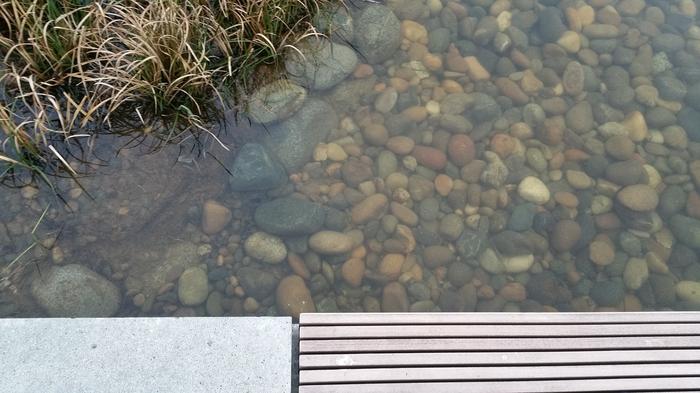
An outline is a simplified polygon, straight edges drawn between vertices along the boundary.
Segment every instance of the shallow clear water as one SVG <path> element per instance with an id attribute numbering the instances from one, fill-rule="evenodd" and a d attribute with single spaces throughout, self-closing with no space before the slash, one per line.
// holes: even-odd
<path id="1" fill-rule="evenodd" d="M 139 149 L 99 150 L 106 164 L 81 181 L 84 191 L 68 180 L 57 181 L 66 202 L 31 187 L 0 190 L 0 316 L 101 314 L 106 315 L 272 315 L 314 311 L 559 311 L 700 309 L 700 143 L 700 33 L 694 1 L 612 0 L 565 1 L 503 0 L 405 0 L 370 6 L 374 19 L 353 7 L 354 31 L 341 30 L 333 37 L 337 45 L 323 61 L 334 72 L 318 74 L 301 108 L 279 110 L 290 119 L 233 130 L 221 138 L 233 151 L 214 147 L 210 155 L 195 158 L 175 147 L 148 156 Z M 289 169 L 287 182 L 265 191 L 233 192 L 230 182 L 235 149 L 258 140 Z"/>

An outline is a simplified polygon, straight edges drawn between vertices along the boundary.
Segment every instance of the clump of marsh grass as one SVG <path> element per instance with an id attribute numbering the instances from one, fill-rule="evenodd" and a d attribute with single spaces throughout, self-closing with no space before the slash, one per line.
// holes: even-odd
<path id="1" fill-rule="evenodd" d="M 221 25 L 226 27 L 226 31 L 234 53 L 229 66 L 229 75 L 244 84 L 243 91 L 247 90 L 248 83 L 260 82 L 254 77 L 262 68 L 277 73 L 281 72 L 284 51 L 298 51 L 297 44 L 306 37 L 321 35 L 316 29 L 313 23 L 315 17 L 333 5 L 342 4 L 342 1 L 332 0 L 212 0 L 212 6 L 218 10 L 218 19 Z"/>
<path id="2" fill-rule="evenodd" d="M 50 176 L 65 174 L 76 177 L 77 172 L 70 166 L 65 156 L 71 141 L 84 136 L 78 132 L 86 127 L 97 109 L 91 107 L 90 88 L 84 81 L 85 46 L 88 41 L 94 38 L 95 6 L 81 0 L 8 0 L 0 2 L 0 54 L 2 58 L 0 81 L 0 162 L 4 163 L 0 170 L 0 182 L 20 186 L 32 181 L 35 176 L 53 188 Z"/>
<path id="3" fill-rule="evenodd" d="M 179 142 L 193 132 L 208 132 L 207 124 L 217 117 L 223 101 L 220 82 L 225 75 L 224 61 L 232 55 L 224 30 L 215 20 L 208 7 L 188 1 L 159 0 L 144 3 L 136 2 L 124 2 L 112 5 L 105 9 L 104 25 L 99 26 L 100 36 L 99 45 L 90 49 L 94 54 L 95 59 L 90 76 L 95 85 L 97 95 L 104 104 L 107 123 L 121 125 L 117 130 L 131 132 L 139 122 L 144 135 L 150 135 L 166 143 Z"/>
<path id="4" fill-rule="evenodd" d="M 80 72 L 83 62 L 81 49 L 85 47 L 85 43 L 92 38 L 92 25 L 94 21 L 94 6 L 87 0 L 5 0 L 0 3 L 0 50 L 3 55 L 3 64 L 16 66 L 22 76 L 33 76 L 37 82 L 55 86 L 70 86 L 70 78 Z"/>
<path id="5" fill-rule="evenodd" d="M 340 0 L 0 0 L 0 173 L 0 181 L 17 178 L 17 172 L 26 171 L 47 182 L 52 175 L 78 176 L 69 158 L 84 159 L 74 154 L 83 152 L 80 141 L 102 133 L 126 134 L 138 142 L 155 141 L 154 147 L 191 140 L 198 146 L 202 135 L 221 143 L 210 130 L 212 122 L 221 120 L 223 112 L 244 104 L 247 91 L 267 78 L 278 78 L 283 69 L 283 54 L 296 50 L 299 41 L 309 36 L 321 34 L 314 28 L 313 21 L 323 10 L 344 3 Z"/>

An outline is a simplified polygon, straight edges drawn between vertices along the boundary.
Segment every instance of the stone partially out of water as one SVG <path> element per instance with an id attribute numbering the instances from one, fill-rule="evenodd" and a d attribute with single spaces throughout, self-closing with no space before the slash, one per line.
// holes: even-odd
<path id="1" fill-rule="evenodd" d="M 237 153 L 231 169 L 230 184 L 232 190 L 241 192 L 250 191 L 263 191 L 279 187 L 286 183 L 287 177 L 283 167 L 270 155 L 262 145 L 255 143 L 247 143 Z"/>
<path id="2" fill-rule="evenodd" d="M 362 12 L 355 20 L 355 46 L 362 57 L 370 64 L 380 63 L 392 57 L 401 44 L 400 23 L 398 19 L 390 9 L 382 5 L 374 4 L 366 7 Z"/>
<path id="3" fill-rule="evenodd" d="M 314 90 L 323 90 L 331 88 L 345 79 L 354 69 L 358 62 L 357 56 L 353 50 L 347 46 L 335 43 L 323 38 L 310 37 L 298 44 L 298 48 L 301 52 L 291 50 L 285 61 L 285 68 L 290 78 L 302 85 Z"/>
<path id="4" fill-rule="evenodd" d="M 261 87 L 253 92 L 247 104 L 246 111 L 251 120 L 258 123 L 267 124 L 286 119 L 291 116 L 302 107 L 307 95 L 306 89 L 288 80 L 278 80 Z"/>
<path id="5" fill-rule="evenodd" d="M 119 308 L 121 296 L 118 288 L 99 274 L 81 265 L 75 264 L 61 266 L 55 266 L 34 277 L 31 287 L 31 293 L 39 305 L 52 317 L 109 317 L 114 315 Z"/>
<path id="6" fill-rule="evenodd" d="M 263 143 L 280 161 L 283 166 L 290 172 L 294 172 L 310 160 L 314 149 L 319 143 L 324 142 L 330 131 L 338 126 L 338 116 L 329 103 L 316 99 L 308 99 L 303 107 L 289 119 L 269 127 L 265 136 Z"/>
<path id="7" fill-rule="evenodd" d="M 314 233 L 320 229 L 324 222 L 326 214 L 322 206 L 318 204 L 302 199 L 293 197 L 280 198 L 261 204 L 256 210 L 254 214 L 255 223 L 263 230 L 269 233 L 281 236 L 296 236 Z"/>

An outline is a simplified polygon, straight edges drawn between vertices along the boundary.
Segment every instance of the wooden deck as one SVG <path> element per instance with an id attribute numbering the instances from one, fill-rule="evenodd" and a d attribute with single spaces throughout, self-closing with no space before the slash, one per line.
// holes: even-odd
<path id="1" fill-rule="evenodd" d="M 299 341 L 299 393 L 356 392 L 434 392 L 541 392 L 700 391 L 700 312 L 656 312 L 651 313 L 516 313 L 328 314 L 302 314 L 300 318 Z"/>

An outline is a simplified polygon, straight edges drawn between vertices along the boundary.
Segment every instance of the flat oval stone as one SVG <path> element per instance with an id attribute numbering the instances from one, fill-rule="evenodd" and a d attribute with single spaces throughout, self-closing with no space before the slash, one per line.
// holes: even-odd
<path id="1" fill-rule="evenodd" d="M 546 185 L 539 179 L 533 176 L 528 176 L 522 180 L 518 187 L 518 193 L 520 197 L 530 202 L 538 204 L 544 204 L 548 202 L 550 198 L 550 192 Z"/>
<path id="2" fill-rule="evenodd" d="M 343 233 L 333 231 L 329 231 L 321 231 L 316 233 L 309 238 L 309 245 L 312 250 L 320 254 L 329 255 L 335 255 L 347 253 L 352 250 L 354 243 L 351 237 Z"/>
<path id="3" fill-rule="evenodd" d="M 640 212 L 647 212 L 655 209 L 659 202 L 659 197 L 655 190 L 647 185 L 640 184 L 624 187 L 617 195 L 617 200 L 624 206 L 632 210 Z"/>

